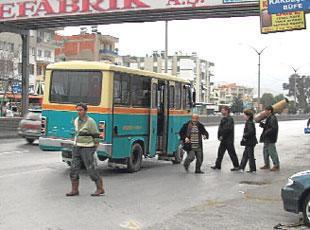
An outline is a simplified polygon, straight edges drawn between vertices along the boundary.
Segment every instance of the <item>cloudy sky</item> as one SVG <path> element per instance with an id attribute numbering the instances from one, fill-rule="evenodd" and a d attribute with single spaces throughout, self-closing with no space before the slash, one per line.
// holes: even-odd
<path id="1" fill-rule="evenodd" d="M 305 30 L 268 34 L 260 34 L 260 26 L 259 17 L 245 17 L 243 18 L 219 19 L 189 20 L 185 21 L 173 21 L 169 22 L 169 54 L 179 51 L 187 53 L 197 52 L 200 57 L 207 59 L 215 63 L 213 71 L 215 75 L 212 80 L 216 83 L 227 82 L 235 82 L 252 87 L 257 88 L 257 72 L 258 56 L 251 47 L 252 46 L 259 50 L 268 47 L 262 55 L 261 78 L 262 92 L 282 93 L 282 83 L 287 81 L 289 76 L 293 71 L 290 66 L 298 69 L 299 74 L 310 74 L 310 29 Z M 153 23 L 131 23 L 100 26 L 99 29 L 102 33 L 118 37 L 120 39 L 118 47 L 121 55 L 145 56 L 145 54 L 151 54 L 153 50 L 164 50 L 164 22 L 155 22 Z M 64 35 L 79 34 L 79 28 L 69 27 L 65 28 Z M 310 17 L 309 13 L 306 17 L 309 23 Z"/>

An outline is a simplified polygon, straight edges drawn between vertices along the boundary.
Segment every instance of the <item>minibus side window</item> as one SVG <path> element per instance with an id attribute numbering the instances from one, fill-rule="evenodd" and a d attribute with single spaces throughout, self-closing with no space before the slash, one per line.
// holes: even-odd
<path id="1" fill-rule="evenodd" d="M 174 102 L 175 96 L 175 88 L 174 86 L 170 86 L 169 89 L 169 108 L 174 108 L 175 106 Z"/>
<path id="2" fill-rule="evenodd" d="M 157 84 L 153 83 L 152 88 L 152 97 L 153 103 L 152 108 L 155 109 L 157 108 L 157 103 L 158 105 L 157 98 L 157 91 L 158 93 L 157 89 L 157 87 L 158 89 Z"/>
<path id="3" fill-rule="evenodd" d="M 182 95 L 183 105 L 183 109 L 186 109 L 187 110 L 191 108 L 191 91 L 189 86 L 187 85 L 183 85 Z"/>
<path id="4" fill-rule="evenodd" d="M 132 76 L 131 79 L 131 87 L 132 102 L 132 106 L 137 107 L 150 107 L 150 96 L 151 79 L 146 77 Z"/>
<path id="5" fill-rule="evenodd" d="M 176 83 L 175 88 L 175 105 L 176 109 L 180 110 L 181 108 L 181 83 Z"/>
<path id="6" fill-rule="evenodd" d="M 114 78 L 114 103 L 115 105 L 124 106 L 128 106 L 129 104 L 130 99 L 129 86 L 130 85 L 129 82 L 130 79 L 128 74 L 120 73 L 115 73 Z"/>

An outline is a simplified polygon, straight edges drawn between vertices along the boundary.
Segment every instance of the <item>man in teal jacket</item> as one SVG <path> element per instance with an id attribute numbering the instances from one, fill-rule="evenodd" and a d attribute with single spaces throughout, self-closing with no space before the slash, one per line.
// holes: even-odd
<path id="1" fill-rule="evenodd" d="M 76 132 L 72 156 L 71 170 L 70 175 L 72 186 L 72 191 L 66 194 L 66 196 L 76 196 L 80 194 L 78 189 L 79 185 L 79 175 L 82 163 L 84 164 L 90 177 L 92 181 L 94 181 L 97 187 L 96 192 L 90 195 L 95 196 L 99 196 L 104 194 L 103 183 L 102 179 L 96 169 L 96 164 L 94 156 L 98 142 L 99 132 L 96 124 L 94 120 L 87 115 L 87 105 L 80 103 L 75 107 L 78 113 L 78 117 L 74 120 L 75 132 Z"/>

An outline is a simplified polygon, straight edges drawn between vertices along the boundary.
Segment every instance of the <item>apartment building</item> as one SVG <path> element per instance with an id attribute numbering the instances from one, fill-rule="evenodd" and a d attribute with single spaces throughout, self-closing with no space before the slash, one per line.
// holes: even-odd
<path id="1" fill-rule="evenodd" d="M 172 56 L 168 56 L 168 64 L 167 73 L 185 78 L 191 81 L 195 88 L 196 92 L 197 102 L 205 103 L 209 102 L 210 98 L 211 86 L 211 78 L 213 75 L 212 68 L 215 64 L 207 60 L 202 59 L 195 53 L 188 55 L 181 52 L 177 52 Z M 116 60 L 118 64 L 130 67 L 135 68 L 161 73 L 165 73 L 165 52 L 154 51 L 152 55 L 144 57 L 135 57 L 125 56 Z"/>
<path id="2" fill-rule="evenodd" d="M 227 83 L 229 84 L 224 84 L 215 86 L 212 91 L 211 95 L 210 102 L 216 104 L 232 104 L 235 97 L 239 97 L 245 102 L 252 102 L 253 100 L 253 95 L 254 89 L 249 87 L 238 85 L 235 83 Z"/>
<path id="3" fill-rule="evenodd" d="M 118 48 L 116 47 L 119 40 L 118 38 L 108 35 L 103 35 L 99 32 L 94 32 L 89 34 L 81 30 L 81 33 L 78 35 L 68 36 L 56 35 L 55 39 L 58 45 L 55 52 L 57 61 L 81 60 L 90 61 L 106 61 L 114 63 L 118 55 Z"/>

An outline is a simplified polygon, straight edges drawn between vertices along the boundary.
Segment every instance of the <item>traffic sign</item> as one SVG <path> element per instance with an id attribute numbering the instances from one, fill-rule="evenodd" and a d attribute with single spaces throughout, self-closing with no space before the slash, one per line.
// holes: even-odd
<path id="1" fill-rule="evenodd" d="M 18 94 L 22 92 L 22 85 L 19 81 L 18 83 L 14 83 L 12 86 L 12 91 L 14 94 Z"/>

